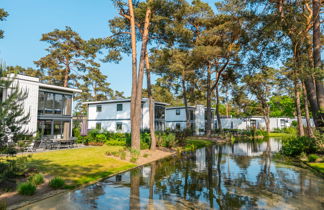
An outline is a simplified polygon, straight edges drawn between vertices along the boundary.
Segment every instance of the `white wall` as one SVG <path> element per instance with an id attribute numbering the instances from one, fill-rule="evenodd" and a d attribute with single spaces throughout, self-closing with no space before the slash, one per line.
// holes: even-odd
<path id="1" fill-rule="evenodd" d="M 88 104 L 88 129 L 96 129 L 96 123 L 101 123 L 101 129 L 106 130 L 112 132 L 118 132 L 127 133 L 131 132 L 130 111 L 130 107 L 131 103 L 129 101 L 125 102 L 114 102 L 98 104 Z M 141 129 L 149 129 L 149 104 L 147 100 L 145 100 L 143 106 L 142 110 L 142 114 Z M 117 104 L 123 104 L 123 111 L 117 111 Z M 117 130 L 116 126 L 117 122 L 122 123 L 122 130 Z M 97 105 L 102 105 L 102 111 L 97 113 L 96 109 Z"/>
<path id="2" fill-rule="evenodd" d="M 267 127 L 263 118 L 255 117 L 254 118 L 252 117 L 253 118 L 243 120 L 242 118 L 222 118 L 221 121 L 222 124 L 222 128 L 227 129 L 246 129 L 250 127 L 251 125 L 250 120 L 256 120 L 257 126 L 257 128 L 261 128 L 264 129 Z M 296 121 L 296 119 L 286 118 L 282 117 L 284 118 L 270 118 L 270 130 L 272 131 L 275 129 L 282 129 L 285 127 L 290 127 L 293 121 Z M 281 120 L 286 120 L 285 125 L 283 125 L 281 124 Z M 306 121 L 307 120 L 303 119 L 303 125 L 306 126 Z M 314 126 L 313 120 L 311 120 L 311 125 Z M 217 123 L 217 119 L 215 119 L 215 124 Z M 233 127 L 231 127 L 231 123 L 233 122 Z"/>
<path id="3" fill-rule="evenodd" d="M 195 115 L 195 131 L 196 135 L 199 135 L 205 133 L 203 132 L 198 131 L 201 129 L 205 130 L 205 107 L 202 105 L 197 105 L 194 113 Z"/>
<path id="4" fill-rule="evenodd" d="M 37 125 L 38 107 L 38 103 L 39 85 L 36 83 L 40 81 L 39 80 L 38 78 L 27 77 L 20 75 L 16 77 L 20 79 L 15 79 L 13 85 L 17 85 L 17 83 L 19 87 L 22 91 L 26 91 L 28 95 L 23 104 L 26 115 L 29 111 L 30 116 L 30 120 L 28 124 L 24 125 L 23 128 L 31 134 L 35 135 L 37 131 Z"/>

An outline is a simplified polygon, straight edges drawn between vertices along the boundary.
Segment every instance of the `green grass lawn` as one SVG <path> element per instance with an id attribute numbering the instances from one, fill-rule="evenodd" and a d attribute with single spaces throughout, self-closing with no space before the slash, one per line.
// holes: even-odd
<path id="1" fill-rule="evenodd" d="M 48 174 L 52 176 L 58 176 L 68 181 L 71 186 L 77 186 L 91 182 L 95 181 L 121 171 L 134 167 L 135 165 L 123 161 L 119 161 L 108 157 L 104 154 L 108 151 L 117 151 L 123 147 L 117 146 L 105 146 L 91 147 L 81 148 L 37 153 L 32 155 L 30 166 L 34 168 L 43 173 Z"/>
<path id="2" fill-rule="evenodd" d="M 282 133 L 269 133 L 269 137 L 289 137 L 294 136 L 292 134 Z"/>
<path id="3" fill-rule="evenodd" d="M 324 163 L 308 163 L 310 166 L 316 169 L 322 173 L 324 174 Z"/>

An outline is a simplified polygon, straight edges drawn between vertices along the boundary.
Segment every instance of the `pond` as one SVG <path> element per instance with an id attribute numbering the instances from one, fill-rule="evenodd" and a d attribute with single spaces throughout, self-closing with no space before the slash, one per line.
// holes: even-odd
<path id="1" fill-rule="evenodd" d="M 139 167 L 97 183 L 71 192 L 55 196 L 24 208 L 25 209 L 148 209 L 313 209 L 324 209 L 324 180 L 316 176 L 309 171 L 304 169 L 280 163 L 272 160 L 272 154 L 280 150 L 280 141 L 273 139 L 263 142 L 241 142 L 223 145 L 215 145 L 184 154 L 180 157 L 174 156 Z"/>

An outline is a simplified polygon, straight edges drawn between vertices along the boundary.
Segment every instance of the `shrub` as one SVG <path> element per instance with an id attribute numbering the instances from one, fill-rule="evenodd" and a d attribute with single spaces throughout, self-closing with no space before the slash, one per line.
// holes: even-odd
<path id="1" fill-rule="evenodd" d="M 125 141 L 115 140 L 109 140 L 105 142 L 106 145 L 115 146 L 126 146 L 126 141 L 124 140 Z"/>
<path id="2" fill-rule="evenodd" d="M 120 157 L 120 159 L 123 160 L 127 159 L 126 158 L 126 151 L 120 151 L 120 155 L 119 153 Z"/>
<path id="3" fill-rule="evenodd" d="M 8 159 L 4 161 L 0 161 L 0 182 L 9 178 L 15 178 L 15 177 L 24 175 L 28 170 L 28 168 L 29 156 L 22 156 L 24 157 L 19 157 L 12 159 Z"/>
<path id="4" fill-rule="evenodd" d="M 142 156 L 145 158 L 146 158 L 150 155 L 146 153 Z"/>
<path id="5" fill-rule="evenodd" d="M 95 141 L 97 142 L 104 143 L 106 139 L 106 135 L 102 133 L 98 134 L 97 133 Z"/>
<path id="6" fill-rule="evenodd" d="M 43 183 L 44 183 L 44 178 L 42 174 L 36 174 L 28 178 L 29 182 L 30 182 L 35 185 L 39 185 Z"/>
<path id="7" fill-rule="evenodd" d="M 135 163 L 136 163 L 137 159 L 138 158 L 132 157 L 131 156 L 130 162 Z"/>
<path id="8" fill-rule="evenodd" d="M 62 178 L 58 177 L 54 177 L 56 178 L 51 179 L 49 183 L 49 186 L 54 189 L 60 189 L 64 187 L 65 186 L 65 182 Z"/>
<path id="9" fill-rule="evenodd" d="M 293 157 L 298 156 L 303 152 L 305 152 L 307 154 L 313 153 L 316 152 L 315 138 L 303 137 L 290 137 L 283 141 L 283 144 L 281 149 L 281 153 L 287 156 L 291 156 Z"/>
<path id="10" fill-rule="evenodd" d="M 170 148 L 174 147 L 177 143 L 176 137 L 175 134 L 171 133 L 159 133 L 157 136 L 157 145 L 160 147 L 166 147 Z"/>
<path id="11" fill-rule="evenodd" d="M 6 200 L 0 200 L 0 210 L 6 210 L 7 208 L 7 204 Z"/>
<path id="12" fill-rule="evenodd" d="M 320 157 L 318 155 L 314 154 L 310 154 L 308 157 L 308 162 L 314 162 Z"/>
<path id="13" fill-rule="evenodd" d="M 33 195 L 36 191 L 36 186 L 30 182 L 22 182 L 24 183 L 20 183 L 18 186 L 17 190 L 19 194 L 24 195 Z"/>

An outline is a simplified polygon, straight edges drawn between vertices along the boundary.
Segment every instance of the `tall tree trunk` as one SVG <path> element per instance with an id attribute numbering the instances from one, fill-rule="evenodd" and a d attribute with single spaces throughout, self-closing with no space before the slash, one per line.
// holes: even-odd
<path id="1" fill-rule="evenodd" d="M 304 136 L 304 130 L 302 121 L 302 117 L 300 101 L 300 85 L 297 79 L 295 74 L 294 83 L 294 87 L 295 99 L 295 103 L 297 116 L 298 132 L 299 136 Z"/>
<path id="2" fill-rule="evenodd" d="M 70 74 L 70 70 L 69 61 L 68 59 L 65 64 L 66 68 L 65 67 L 64 78 L 64 82 L 63 87 L 68 87 L 69 78 Z"/>
<path id="3" fill-rule="evenodd" d="M 305 115 L 307 127 L 307 132 L 309 136 L 313 138 L 314 136 L 313 129 L 312 129 L 310 120 L 309 107 L 308 109 L 309 104 L 307 98 L 307 94 L 306 89 L 304 83 L 302 85 L 304 97 L 304 103 Z"/>
<path id="4" fill-rule="evenodd" d="M 150 66 L 149 62 L 148 53 L 146 53 L 146 58 L 145 56 L 146 64 L 146 70 L 147 82 L 147 86 L 149 105 L 149 124 L 150 128 L 151 144 L 151 150 L 155 150 L 156 148 L 155 128 L 154 115 L 155 112 L 154 107 L 154 102 L 152 94 L 151 83 Z"/>
<path id="5" fill-rule="evenodd" d="M 322 69 L 321 56 L 321 39 L 320 22 L 320 18 L 321 0 L 313 0 L 313 53 L 314 67 L 318 72 L 321 67 Z M 316 89 L 317 101 L 319 110 L 318 111 L 318 127 L 321 132 L 324 132 L 324 86 L 323 82 L 324 82 L 320 75 L 315 77 L 316 81 L 315 80 Z"/>
<path id="6" fill-rule="evenodd" d="M 266 126 L 266 130 L 268 134 L 269 134 L 271 130 L 270 129 L 270 107 L 266 104 L 263 109 L 264 109 L 264 117 Z"/>
<path id="7" fill-rule="evenodd" d="M 216 111 L 215 109 L 217 120 L 218 129 L 221 133 L 223 131 L 221 121 L 221 119 L 219 111 L 219 92 L 218 85 L 217 83 L 215 87 L 216 103 Z"/>
<path id="8" fill-rule="evenodd" d="M 147 50 L 147 45 L 149 37 L 149 35 L 148 37 L 150 21 L 151 13 L 150 4 L 147 8 L 146 12 L 144 25 L 142 38 L 142 42 L 139 67 L 137 78 L 136 90 L 135 107 L 135 113 L 133 113 L 133 119 L 134 123 L 132 129 L 132 148 L 139 150 L 140 150 L 140 127 L 142 119 L 142 112 L 141 108 L 142 100 L 142 93 L 143 79 L 145 63 L 145 58 Z"/>
<path id="9" fill-rule="evenodd" d="M 207 121 L 206 126 L 206 134 L 209 138 L 211 135 L 211 77 L 210 66 L 208 66 L 207 75 L 207 104 L 206 117 Z"/>
<path id="10" fill-rule="evenodd" d="M 182 77 L 182 82 L 183 98 L 185 108 L 186 118 L 186 128 L 190 128 L 191 123 L 190 120 L 190 116 L 188 108 L 188 105 L 187 94 L 185 80 L 185 75 L 183 72 Z"/>
<path id="11" fill-rule="evenodd" d="M 141 123 L 136 121 L 135 116 L 136 111 L 135 107 L 136 103 L 136 96 L 137 90 L 136 92 L 137 86 L 137 55 L 136 50 L 137 52 L 136 45 L 136 36 L 135 19 L 134 10 L 132 0 L 128 0 L 129 13 L 130 19 L 130 26 L 131 38 L 132 58 L 132 82 L 131 103 L 131 111 L 130 109 L 131 117 L 131 146 L 136 149 L 140 147 L 139 145 L 138 138 L 139 138 L 137 132 L 136 134 L 136 130 L 139 126 L 140 125 L 135 125 Z"/>

